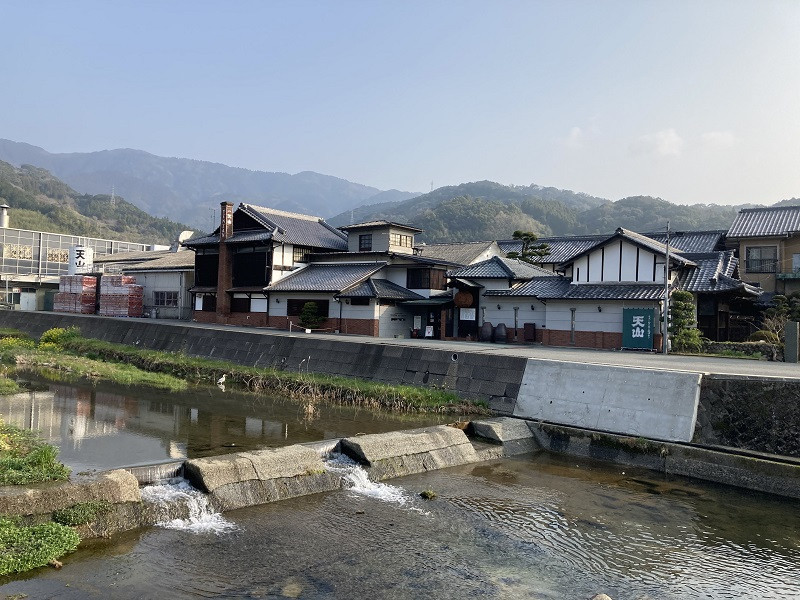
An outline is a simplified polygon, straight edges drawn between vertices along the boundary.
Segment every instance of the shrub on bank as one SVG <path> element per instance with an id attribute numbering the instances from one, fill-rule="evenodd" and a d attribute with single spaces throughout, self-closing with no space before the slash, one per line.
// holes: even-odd
<path id="1" fill-rule="evenodd" d="M 57 480 L 67 480 L 70 470 L 57 460 L 58 449 L 51 445 L 44 442 L 34 433 L 0 422 L 0 485 L 18 485 Z"/>
<path id="2" fill-rule="evenodd" d="M 72 528 L 53 522 L 32 526 L 21 526 L 14 521 L 6 518 L 0 518 L 0 575 L 23 572 L 46 565 L 51 561 L 75 550 L 80 542 L 79 536 Z"/>

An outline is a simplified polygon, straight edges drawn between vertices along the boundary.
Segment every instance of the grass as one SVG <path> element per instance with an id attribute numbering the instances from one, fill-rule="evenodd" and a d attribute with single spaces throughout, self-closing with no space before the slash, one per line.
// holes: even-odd
<path id="1" fill-rule="evenodd" d="M 53 522 L 32 526 L 22 526 L 12 520 L 5 518 L 0 518 L 0 575 L 23 572 L 46 565 L 53 560 L 75 550 L 80 542 L 79 536 L 72 528 Z"/>
<path id="2" fill-rule="evenodd" d="M 160 373 L 197 383 L 214 384 L 222 375 L 226 375 L 226 383 L 240 385 L 251 391 L 258 392 L 284 393 L 289 396 L 340 404 L 407 412 L 486 412 L 485 404 L 469 404 L 453 393 L 441 389 L 387 384 L 345 377 L 250 367 L 224 361 L 193 357 L 178 353 L 155 351 L 74 336 L 62 343 L 65 350 L 94 361 L 100 360 L 126 364 L 148 372 Z"/>
<path id="3" fill-rule="evenodd" d="M 20 392 L 20 387 L 17 382 L 3 375 L 0 375 L 0 396 L 2 396 L 14 394 Z"/>
<path id="4" fill-rule="evenodd" d="M 86 524 L 94 521 L 98 515 L 108 512 L 113 507 L 109 501 L 95 501 L 83 502 L 60 510 L 54 511 L 52 515 L 52 520 L 57 523 L 69 526 L 77 526 Z"/>
<path id="5" fill-rule="evenodd" d="M 57 460 L 58 449 L 53 446 L 44 442 L 33 432 L 0 422 L 0 485 L 19 485 L 57 480 L 67 480 L 70 470 Z"/>

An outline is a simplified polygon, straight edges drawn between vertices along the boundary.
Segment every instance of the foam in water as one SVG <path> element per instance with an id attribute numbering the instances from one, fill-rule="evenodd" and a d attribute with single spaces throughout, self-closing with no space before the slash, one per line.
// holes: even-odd
<path id="1" fill-rule="evenodd" d="M 186 480 L 174 480 L 174 482 L 151 485 L 142 488 L 141 494 L 144 501 L 157 505 L 163 509 L 164 519 L 157 524 L 162 527 L 189 531 L 193 533 L 213 533 L 220 534 L 237 529 L 236 525 L 227 520 L 219 513 L 213 511 L 205 494 L 194 488 Z M 172 519 L 170 514 L 177 506 L 182 506 L 188 509 L 188 517 L 183 519 L 179 518 Z"/>
<path id="2" fill-rule="evenodd" d="M 325 460 L 325 465 L 328 471 L 339 474 L 348 486 L 349 490 L 357 494 L 366 496 L 383 501 L 396 503 L 402 505 L 409 503 L 410 499 L 402 489 L 390 485 L 369 480 L 367 473 L 359 464 L 345 455 L 332 453 Z"/>

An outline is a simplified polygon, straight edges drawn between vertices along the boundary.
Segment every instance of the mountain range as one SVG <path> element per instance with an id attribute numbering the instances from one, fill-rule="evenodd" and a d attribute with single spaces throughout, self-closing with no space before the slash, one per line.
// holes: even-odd
<path id="1" fill-rule="evenodd" d="M 508 186 L 486 180 L 439 188 L 425 194 L 380 189 L 309 171 L 295 174 L 254 171 L 198 160 L 160 157 L 140 150 L 121 149 L 86 153 L 55 154 L 29 144 L 0 139 L 0 160 L 22 168 L 44 180 L 63 181 L 69 192 L 59 192 L 79 208 L 78 196 L 108 198 L 111 191 L 139 209 L 172 224 L 166 229 L 187 228 L 167 219 L 184 222 L 204 232 L 216 227 L 215 213 L 221 201 L 245 202 L 325 217 L 334 227 L 378 219 L 411 224 L 425 230 L 417 238 L 427 243 L 506 239 L 516 230 L 532 231 L 542 236 L 578 234 L 611 233 L 619 226 L 638 231 L 662 230 L 669 220 L 672 230 L 728 229 L 739 210 L 753 204 L 733 206 L 708 204 L 680 205 L 649 196 L 632 196 L 615 201 L 587 194 L 538 185 Z M 777 204 L 800 204 L 794 197 Z M 101 222 L 112 227 L 114 219 Z M 106 202 L 99 204 L 107 211 Z"/>
<path id="2" fill-rule="evenodd" d="M 220 201 L 248 202 L 285 210 L 327 217 L 342 211 L 372 203 L 403 200 L 419 194 L 394 190 L 386 191 L 309 171 L 294 174 L 254 171 L 210 162 L 180 158 L 160 157 L 140 150 L 120 149 L 83 153 L 51 153 L 37 146 L 0 138 L 0 159 L 17 167 L 28 164 L 46 169 L 73 188 L 88 194 L 118 194 L 149 214 L 188 223 L 197 228 L 208 229 L 214 221 L 212 210 L 218 210 Z"/>

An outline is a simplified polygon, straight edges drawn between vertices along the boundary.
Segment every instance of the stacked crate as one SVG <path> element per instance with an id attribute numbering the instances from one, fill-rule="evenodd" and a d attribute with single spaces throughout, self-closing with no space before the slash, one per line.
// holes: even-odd
<path id="1" fill-rule="evenodd" d="M 100 307 L 99 314 L 104 316 L 127 317 L 141 317 L 143 313 L 143 287 L 136 284 L 135 277 L 119 275 L 104 275 L 100 282 Z"/>
<path id="2" fill-rule="evenodd" d="M 59 283 L 59 292 L 55 295 L 53 311 L 57 312 L 87 314 L 94 314 L 96 306 L 97 278 L 93 276 L 77 275 L 61 276 Z"/>

